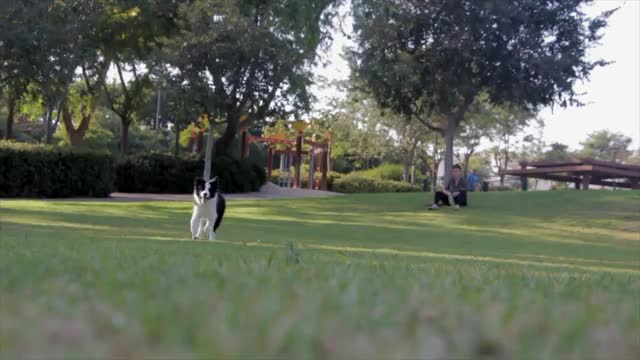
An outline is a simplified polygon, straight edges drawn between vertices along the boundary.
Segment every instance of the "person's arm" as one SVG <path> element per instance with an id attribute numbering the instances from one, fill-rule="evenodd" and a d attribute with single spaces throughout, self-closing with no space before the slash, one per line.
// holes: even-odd
<path id="1" fill-rule="evenodd" d="M 459 183 L 459 187 L 457 192 L 453 193 L 453 197 L 457 197 L 461 191 L 467 191 L 467 183 L 465 178 L 463 177 L 461 177 Z"/>
<path id="2" fill-rule="evenodd" d="M 445 194 L 449 196 L 451 196 L 451 192 L 450 192 L 452 181 L 452 179 L 449 179 L 445 185 L 445 186 L 442 191 Z"/>

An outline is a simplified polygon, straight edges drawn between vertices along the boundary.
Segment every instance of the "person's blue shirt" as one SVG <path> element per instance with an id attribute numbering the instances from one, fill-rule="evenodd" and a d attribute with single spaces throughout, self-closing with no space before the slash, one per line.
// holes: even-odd
<path id="1" fill-rule="evenodd" d="M 469 189 L 467 190 L 471 192 L 475 191 L 476 186 L 479 180 L 479 177 L 474 173 L 470 173 L 467 177 L 467 181 Z"/>

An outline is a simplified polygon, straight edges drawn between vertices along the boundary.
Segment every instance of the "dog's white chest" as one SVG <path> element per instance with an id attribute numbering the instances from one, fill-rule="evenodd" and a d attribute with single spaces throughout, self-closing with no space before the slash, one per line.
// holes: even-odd
<path id="1" fill-rule="evenodd" d="M 200 218 L 204 218 L 214 220 L 217 212 L 216 209 L 217 197 L 215 197 L 201 205 L 197 204 L 194 205 L 193 212 L 196 216 Z"/>

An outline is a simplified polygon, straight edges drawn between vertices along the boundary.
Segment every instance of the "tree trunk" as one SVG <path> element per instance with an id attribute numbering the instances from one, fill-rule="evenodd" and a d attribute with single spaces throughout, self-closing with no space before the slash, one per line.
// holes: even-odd
<path id="1" fill-rule="evenodd" d="M 179 121 L 176 117 L 175 124 L 175 139 L 174 156 L 176 159 L 179 155 L 179 150 L 180 132 Z"/>
<path id="2" fill-rule="evenodd" d="M 411 168 L 411 177 L 410 181 L 412 185 L 415 185 L 416 173 L 416 167 L 414 164 Z"/>
<path id="3" fill-rule="evenodd" d="M 408 160 L 406 158 L 403 165 L 403 181 L 406 182 L 410 182 L 410 165 Z"/>
<path id="4" fill-rule="evenodd" d="M 45 143 L 47 144 L 51 144 L 53 140 L 53 129 L 52 122 L 53 112 L 53 108 L 50 106 L 48 106 L 47 111 L 45 115 Z"/>
<path id="5" fill-rule="evenodd" d="M 505 175 L 501 173 L 499 175 L 500 181 L 500 185 L 503 186 L 504 186 L 504 183 Z"/>
<path id="6" fill-rule="evenodd" d="M 13 138 L 13 127 L 14 123 L 15 111 L 17 100 L 15 97 L 10 95 L 8 101 L 8 115 L 6 123 L 5 132 L 5 139 L 8 140 Z"/>
<path id="7" fill-rule="evenodd" d="M 221 155 L 228 155 L 232 144 L 239 130 L 239 118 L 232 119 L 230 114 L 227 118 L 227 125 L 223 134 L 215 143 L 214 151 L 216 156 Z M 213 120 L 211 120 L 212 126 L 213 124 Z"/>
<path id="8" fill-rule="evenodd" d="M 122 119 L 121 122 L 121 141 L 120 146 L 121 154 L 126 155 L 128 152 L 128 145 L 129 131 L 130 121 Z"/>
<path id="9" fill-rule="evenodd" d="M 466 180 L 466 178 L 468 174 L 469 168 L 468 170 L 469 166 L 470 159 L 473 154 L 473 152 L 469 152 L 464 155 L 464 176 Z"/>
<path id="10" fill-rule="evenodd" d="M 69 138 L 69 140 L 72 146 L 76 146 L 81 144 L 87 131 L 89 127 L 92 115 L 90 113 L 82 115 L 82 118 L 78 128 L 75 128 L 72 120 L 72 116 L 68 108 L 67 104 L 62 105 L 62 117 L 64 126 Z"/>
<path id="11" fill-rule="evenodd" d="M 57 108 L 56 115 L 56 119 L 54 123 L 53 122 L 53 127 L 54 131 L 58 127 L 61 117 L 62 107 L 63 103 L 61 102 L 59 102 Z"/>
<path id="12" fill-rule="evenodd" d="M 455 127 L 449 124 L 445 132 L 445 143 L 444 166 L 444 172 L 445 178 L 444 180 L 446 184 L 451 176 L 451 170 L 453 166 L 454 141 L 455 133 Z M 448 121 L 453 122 L 453 118 Z"/>

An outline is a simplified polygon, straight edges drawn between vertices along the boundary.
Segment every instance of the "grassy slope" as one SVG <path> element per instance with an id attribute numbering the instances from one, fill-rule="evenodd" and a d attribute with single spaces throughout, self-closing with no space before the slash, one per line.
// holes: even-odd
<path id="1" fill-rule="evenodd" d="M 448 210 L 425 212 L 423 195 L 362 195 L 323 199 L 232 202 L 217 243 L 188 241 L 189 203 L 116 203 L 3 201 L 0 207 L 0 319 L 0 354 L 65 354 L 105 356 L 155 355 L 196 356 L 269 354 L 314 357 L 422 356 L 477 357 L 482 354 L 514 358 L 621 358 L 640 353 L 640 193 L 636 192 L 474 193 L 473 206 L 458 213 Z"/>

